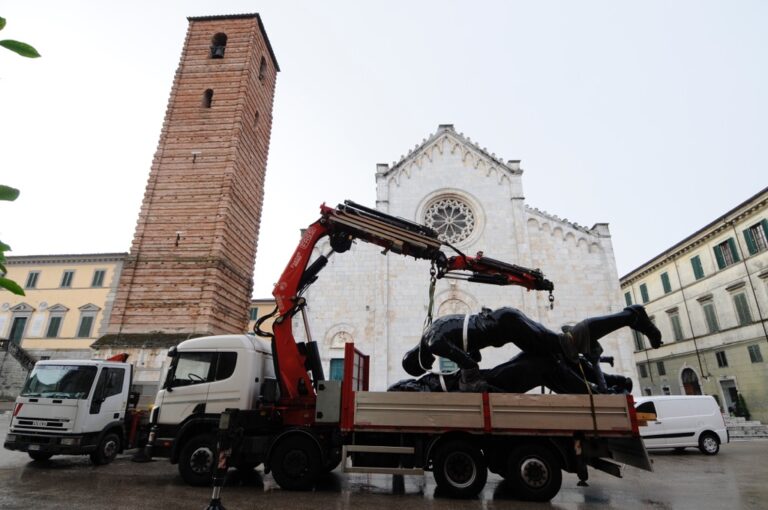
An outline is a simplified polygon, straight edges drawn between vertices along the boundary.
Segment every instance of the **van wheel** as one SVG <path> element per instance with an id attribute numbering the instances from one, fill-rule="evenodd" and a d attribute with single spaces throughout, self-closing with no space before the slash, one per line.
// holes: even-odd
<path id="1" fill-rule="evenodd" d="M 439 448 L 434 457 L 434 464 L 433 473 L 437 486 L 449 496 L 459 498 L 472 498 L 478 495 L 485 485 L 487 480 L 487 463 L 481 451 L 470 442 L 459 440 L 448 442 Z"/>
<path id="2" fill-rule="evenodd" d="M 30 458 L 35 461 L 47 461 L 54 455 L 51 453 L 37 451 L 29 451 L 27 452 Z"/>
<path id="3" fill-rule="evenodd" d="M 706 455 L 714 455 L 718 453 L 720 445 L 719 439 L 717 435 L 711 432 L 705 432 L 700 436 L 699 441 L 699 448 L 702 453 Z"/>
<path id="4" fill-rule="evenodd" d="M 535 445 L 525 445 L 517 448 L 511 452 L 508 462 L 506 478 L 512 486 L 514 494 L 522 500 L 544 502 L 551 500 L 560 490 L 562 482 L 561 464 L 548 447 Z"/>
<path id="5" fill-rule="evenodd" d="M 215 463 L 215 442 L 213 436 L 209 434 L 201 434 L 191 438 L 183 447 L 180 454 L 178 469 L 183 480 L 188 484 L 194 486 L 206 486 L 211 484 L 212 480 L 212 474 Z"/>
<path id="6" fill-rule="evenodd" d="M 99 443 L 96 450 L 90 454 L 90 460 L 95 465 L 106 465 L 113 461 L 120 449 L 121 444 L 120 437 L 114 433 L 109 433 L 104 435 L 104 436 Z"/>

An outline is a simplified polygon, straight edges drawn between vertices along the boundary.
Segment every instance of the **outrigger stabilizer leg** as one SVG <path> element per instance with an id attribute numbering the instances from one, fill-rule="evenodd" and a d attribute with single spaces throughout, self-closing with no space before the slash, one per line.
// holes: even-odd
<path id="1" fill-rule="evenodd" d="M 221 492 L 224 486 L 229 467 L 229 461 L 232 451 L 232 440 L 229 428 L 232 419 L 231 415 L 237 411 L 232 409 L 227 409 L 220 415 L 219 427 L 217 441 L 217 461 L 213 476 L 212 491 L 211 499 L 205 510 L 226 510 L 221 501 Z"/>

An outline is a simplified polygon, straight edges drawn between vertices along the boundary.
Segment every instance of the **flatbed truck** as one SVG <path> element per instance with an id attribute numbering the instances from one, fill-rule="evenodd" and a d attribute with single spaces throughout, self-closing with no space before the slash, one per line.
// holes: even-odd
<path id="1" fill-rule="evenodd" d="M 369 391 L 369 358 L 346 343 L 343 381 L 325 380 L 317 345 L 312 339 L 302 294 L 326 264 L 331 254 L 346 252 L 354 239 L 372 243 L 394 253 L 432 261 L 432 280 L 458 273 L 468 280 L 485 284 L 512 285 L 552 292 L 553 286 L 541 272 L 487 258 L 483 254 L 446 256 L 436 232 L 424 226 L 346 201 L 335 208 L 321 206 L 321 218 L 307 228 L 274 290 L 276 310 L 256 323 L 255 335 L 229 335 L 186 340 L 170 351 L 171 364 L 152 411 L 149 449 L 156 455 L 170 456 L 186 482 L 197 485 L 209 484 L 215 467 L 219 475 L 231 465 L 244 470 L 261 464 L 283 489 L 310 489 L 320 474 L 341 465 L 344 471 L 419 475 L 432 470 L 439 489 L 453 497 L 471 497 L 482 491 L 489 470 L 510 480 L 520 498 L 541 501 L 551 500 L 561 487 L 562 471 L 577 473 L 582 483 L 588 479 L 588 466 L 620 477 L 623 463 L 647 470 L 652 469 L 641 439 L 631 395 L 544 395 L 489 393 L 418 393 Z M 293 318 L 302 316 L 307 342 L 297 342 L 293 334 Z M 329 236 L 331 252 L 310 259 L 318 240 Z M 260 324 L 271 316 L 275 317 L 272 332 L 261 331 Z"/>

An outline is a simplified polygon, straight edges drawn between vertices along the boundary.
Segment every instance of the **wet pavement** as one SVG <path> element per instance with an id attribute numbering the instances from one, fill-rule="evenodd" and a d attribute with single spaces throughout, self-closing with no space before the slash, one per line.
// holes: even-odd
<path id="1" fill-rule="evenodd" d="M 506 483 L 496 475 L 490 475 L 488 484 L 478 499 L 466 501 L 446 499 L 435 493 L 435 484 L 431 473 L 420 477 L 404 477 L 400 482 L 387 475 L 345 475 L 337 471 L 327 475 L 313 492 L 302 493 L 282 491 L 270 476 L 256 470 L 243 479 L 233 470 L 221 499 L 227 509 L 313 510 L 324 509 L 344 510 L 425 509 L 435 510 L 552 508 L 557 509 L 768 509 L 768 441 L 730 443 L 722 447 L 720 454 L 713 457 L 705 456 L 692 448 L 682 453 L 667 452 L 652 454 L 655 472 L 651 473 L 627 467 L 623 480 L 592 470 L 588 488 L 577 487 L 575 475 L 564 473 L 562 490 L 549 504 L 524 503 L 515 500 Z M 121 455 L 109 466 L 93 467 L 86 457 L 56 457 L 45 463 L 32 462 L 25 453 L 12 452 L 2 449 L 0 453 L 0 509 L 43 509 L 66 508 L 91 509 L 205 509 L 210 499 L 210 489 L 189 487 L 183 484 L 174 466 L 162 459 L 146 464 L 132 463 L 129 455 Z M 8 414 L 0 414 L 0 439 L 8 429 Z"/>

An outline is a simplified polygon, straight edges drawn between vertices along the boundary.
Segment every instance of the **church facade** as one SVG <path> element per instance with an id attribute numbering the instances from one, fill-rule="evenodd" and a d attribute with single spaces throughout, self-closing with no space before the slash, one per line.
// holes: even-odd
<path id="1" fill-rule="evenodd" d="M 527 267 L 540 269 L 555 285 L 553 309 L 547 292 L 527 291 L 520 287 L 500 287 L 447 279 L 438 280 L 433 303 L 433 315 L 476 313 L 483 307 L 516 306 L 532 318 L 554 329 L 587 317 L 617 312 L 624 308 L 608 225 L 599 223 L 588 229 L 529 206 L 524 199 L 520 161 L 503 161 L 476 144 L 449 125 L 440 125 L 437 131 L 397 163 L 376 165 L 376 208 L 383 212 L 430 226 L 441 232 L 441 238 L 469 256 L 483 250 L 485 256 Z M 334 255 L 318 279 L 306 293 L 312 338 L 319 342 L 327 373 L 332 378 L 339 378 L 345 342 L 352 342 L 371 357 L 371 389 L 382 390 L 407 376 L 401 366 L 402 356 L 419 341 L 429 306 L 429 262 L 391 254 L 382 257 L 379 247 L 357 242 L 348 253 Z M 613 333 L 601 341 L 606 355 L 615 356 L 615 366 L 604 370 L 635 378 L 631 331 L 627 329 Z M 508 360 L 519 351 L 511 343 L 500 349 L 486 348 L 480 367 L 489 368 Z M 451 370 L 451 363 L 440 359 L 432 369 Z M 331 251 L 326 240 L 316 247 L 317 255 Z M 294 329 L 300 336 L 304 325 L 297 321 Z"/>

